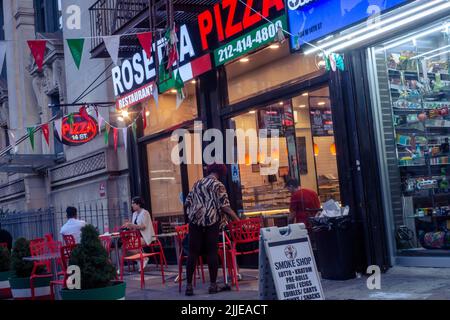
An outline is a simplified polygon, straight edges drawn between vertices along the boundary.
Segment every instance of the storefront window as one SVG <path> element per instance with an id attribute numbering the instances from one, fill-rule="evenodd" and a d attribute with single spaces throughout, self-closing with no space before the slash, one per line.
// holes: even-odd
<path id="1" fill-rule="evenodd" d="M 239 165 L 239 169 L 242 194 L 242 206 L 245 213 L 250 214 L 254 212 L 283 210 L 288 213 L 291 195 L 285 187 L 286 182 L 291 179 L 299 181 L 302 188 L 306 188 L 317 192 L 322 203 L 332 199 L 340 201 L 339 179 L 337 165 L 332 115 L 328 87 L 323 89 L 304 93 L 292 99 L 281 101 L 262 108 L 251 110 L 230 120 L 230 127 L 247 131 L 253 129 L 258 132 L 262 129 L 278 129 L 279 133 L 277 156 L 279 163 L 279 167 L 277 173 L 273 175 L 263 175 L 261 170 L 264 160 L 262 155 L 258 154 L 257 159 L 252 159 L 250 149 L 254 147 L 259 150 L 259 145 L 263 142 L 261 137 L 255 142 L 258 146 L 251 146 L 251 139 L 246 140 L 245 153 L 246 164 Z"/>
<path id="2" fill-rule="evenodd" d="M 450 97 L 449 54 L 450 43 L 447 25 L 442 22 L 383 44 L 372 50 L 376 59 L 380 105 L 385 141 L 386 162 L 391 190 L 391 200 L 395 226 L 397 249 L 401 255 L 419 255 L 423 253 L 437 253 L 450 248 L 449 238 L 446 234 L 450 228 L 450 188 L 449 184 L 450 174 L 449 148 L 450 128 Z"/>
<path id="3" fill-rule="evenodd" d="M 292 99 L 292 103 L 294 107 L 294 114 L 296 125 L 296 137 L 299 161 L 299 168 L 302 187 L 314 190 L 318 193 L 322 203 L 332 199 L 340 201 L 339 179 L 336 156 L 336 148 L 334 136 L 334 128 L 328 87 L 300 95 Z"/>
<path id="4" fill-rule="evenodd" d="M 170 128 L 190 120 L 196 119 L 198 115 L 197 106 L 195 84 L 195 80 L 185 83 L 185 88 L 184 88 L 186 96 L 185 100 L 181 103 L 177 110 L 177 93 L 175 89 L 169 91 L 163 94 L 159 95 L 159 103 L 157 107 L 154 99 L 150 99 L 148 103 L 149 105 L 148 110 L 149 114 L 147 118 L 148 125 L 144 133 L 146 135 L 154 134 Z"/>
<path id="5" fill-rule="evenodd" d="M 269 90 L 288 82 L 319 71 L 314 56 L 306 56 L 299 54 L 290 55 L 289 46 L 287 41 L 283 44 L 274 44 L 266 48 L 234 62 L 226 66 L 226 70 L 228 82 L 228 87 L 229 103 L 233 104 Z"/>
<path id="6" fill-rule="evenodd" d="M 158 140 L 147 145 L 147 151 L 150 191 L 152 212 L 153 218 L 160 218 L 174 216 L 183 216 L 183 203 L 182 182 L 180 170 L 180 166 L 175 164 L 171 160 L 171 152 L 177 143 L 173 141 L 169 138 Z"/>

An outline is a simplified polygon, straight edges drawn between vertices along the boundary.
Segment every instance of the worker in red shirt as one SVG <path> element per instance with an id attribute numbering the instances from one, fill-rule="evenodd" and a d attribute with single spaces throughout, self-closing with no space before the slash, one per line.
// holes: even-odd
<path id="1" fill-rule="evenodd" d="M 310 226 L 309 218 L 314 217 L 320 212 L 321 206 L 319 198 L 315 191 L 304 188 L 300 188 L 298 182 L 295 180 L 289 180 L 286 185 L 286 188 L 292 193 L 290 205 L 290 210 L 289 223 L 303 223 L 309 230 Z"/>

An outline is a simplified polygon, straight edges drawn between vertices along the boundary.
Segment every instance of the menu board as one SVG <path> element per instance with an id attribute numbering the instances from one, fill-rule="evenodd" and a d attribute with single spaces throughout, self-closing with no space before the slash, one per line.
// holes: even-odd
<path id="1" fill-rule="evenodd" d="M 317 137 L 324 136 L 333 136 L 334 134 L 333 124 L 332 113 L 331 109 L 327 108 L 310 108 L 311 125 L 312 131 L 313 136 Z"/>

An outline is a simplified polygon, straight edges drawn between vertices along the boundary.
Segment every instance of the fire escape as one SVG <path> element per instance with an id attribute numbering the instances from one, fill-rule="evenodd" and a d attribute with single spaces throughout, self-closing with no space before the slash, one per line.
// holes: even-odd
<path id="1" fill-rule="evenodd" d="M 121 40 L 121 45 L 119 53 L 120 57 L 129 57 L 141 48 L 135 35 L 140 32 L 164 30 L 174 22 L 178 25 L 183 24 L 195 23 L 198 14 L 221 0 L 99 0 L 89 8 L 90 13 L 91 33 L 92 38 L 91 43 L 91 54 L 93 58 L 102 58 L 109 57 L 102 39 L 103 36 L 118 35 L 122 35 Z"/>

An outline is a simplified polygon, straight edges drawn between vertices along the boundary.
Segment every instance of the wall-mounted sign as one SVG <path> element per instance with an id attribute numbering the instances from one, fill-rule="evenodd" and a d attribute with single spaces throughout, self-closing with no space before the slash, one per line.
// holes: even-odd
<path id="1" fill-rule="evenodd" d="M 150 82 L 152 83 L 147 84 L 140 88 L 139 88 L 132 92 L 124 95 L 120 97 L 116 100 L 116 108 L 119 110 L 129 108 L 150 98 L 154 92 L 155 84 L 154 82 Z"/>
<path id="2" fill-rule="evenodd" d="M 61 129 L 62 137 L 62 143 L 72 146 L 76 146 L 84 144 L 94 139 L 98 133 L 98 127 L 97 122 L 94 118 L 89 116 L 89 121 L 78 114 L 73 114 L 73 124 L 69 124 L 69 117 L 64 117 L 62 121 L 62 131 Z"/>
<path id="3" fill-rule="evenodd" d="M 124 60 L 121 66 L 117 66 L 112 69 L 112 77 L 115 97 L 121 97 L 133 92 L 133 97 L 136 92 L 146 93 L 149 86 L 154 80 L 156 76 L 154 53 L 157 47 L 159 61 L 161 62 L 164 55 L 163 50 L 166 40 L 163 38 L 158 40 L 153 44 L 152 57 L 148 57 L 144 50 L 133 55 L 132 59 Z M 174 74 L 179 71 L 182 79 L 186 82 L 212 69 L 210 54 L 204 54 L 195 41 L 198 37 L 198 29 L 194 26 L 181 25 L 178 30 L 177 34 L 178 36 L 179 68 L 174 70 Z M 125 108 L 131 105 L 121 103 Z"/>
<path id="4" fill-rule="evenodd" d="M 315 0 L 287 0 L 289 27 L 291 33 L 298 36 L 300 46 L 304 44 L 304 41 L 311 42 L 319 39 L 362 21 L 372 16 L 378 15 L 385 11 L 406 3 L 411 0 Z M 299 47 L 294 37 L 291 37 L 291 48 L 298 51 Z"/>
<path id="5" fill-rule="evenodd" d="M 102 182 L 99 187 L 99 196 L 101 197 L 105 197 L 106 195 L 106 187 L 105 182 Z"/>
<path id="6" fill-rule="evenodd" d="M 253 28 L 266 22 L 261 16 L 272 19 L 284 13 L 285 6 L 283 0 L 245 0 L 247 7 L 237 0 L 225 0 L 219 2 L 209 9 L 203 12 L 198 15 L 198 23 L 202 49 L 205 50 L 217 48 L 217 43 L 222 43 L 251 30 Z"/>
<path id="7" fill-rule="evenodd" d="M 239 57 L 273 42 L 277 34 L 278 26 L 285 30 L 287 29 L 287 23 L 285 15 L 275 19 L 270 23 L 265 24 L 238 38 L 229 42 L 229 43 L 214 51 L 215 63 L 216 67 L 222 65 Z"/>

